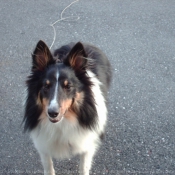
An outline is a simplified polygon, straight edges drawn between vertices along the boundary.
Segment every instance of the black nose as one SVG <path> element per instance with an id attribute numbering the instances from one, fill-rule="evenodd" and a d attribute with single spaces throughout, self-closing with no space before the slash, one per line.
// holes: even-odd
<path id="1" fill-rule="evenodd" d="M 59 113 L 57 111 L 53 110 L 48 110 L 49 117 L 54 118 L 56 118 L 57 117 Z"/>

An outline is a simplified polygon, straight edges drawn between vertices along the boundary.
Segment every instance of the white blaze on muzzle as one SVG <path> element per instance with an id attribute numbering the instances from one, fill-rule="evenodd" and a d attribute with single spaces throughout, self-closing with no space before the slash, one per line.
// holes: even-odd
<path id="1" fill-rule="evenodd" d="M 56 76 L 56 83 L 55 90 L 53 98 L 50 102 L 48 109 L 48 114 L 50 118 L 56 118 L 58 116 L 59 112 L 59 105 L 57 97 L 58 93 L 58 83 L 59 73 L 57 69 Z"/>

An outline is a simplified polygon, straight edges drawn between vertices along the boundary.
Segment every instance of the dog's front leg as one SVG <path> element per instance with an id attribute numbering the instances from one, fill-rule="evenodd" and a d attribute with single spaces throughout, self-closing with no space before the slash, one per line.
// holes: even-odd
<path id="1" fill-rule="evenodd" d="M 95 151 L 95 149 L 91 150 L 93 149 L 89 150 L 87 151 L 89 152 L 84 153 L 81 155 L 80 156 L 80 175 L 89 175 L 89 172 L 91 168 L 92 161 Z"/>
<path id="2" fill-rule="evenodd" d="M 55 175 L 55 171 L 53 165 L 53 163 L 51 157 L 45 154 L 41 153 L 40 154 L 40 155 L 42 163 L 44 170 L 44 175 Z"/>

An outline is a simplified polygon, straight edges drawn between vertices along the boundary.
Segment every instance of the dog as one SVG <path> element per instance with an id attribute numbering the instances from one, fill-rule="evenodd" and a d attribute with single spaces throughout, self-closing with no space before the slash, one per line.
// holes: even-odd
<path id="1" fill-rule="evenodd" d="M 104 133 L 107 119 L 107 95 L 111 80 L 111 67 L 109 61 L 104 53 L 98 48 L 92 45 L 79 42 L 65 45 L 56 50 L 52 53 L 44 42 L 40 40 L 37 44 L 32 55 L 32 61 L 31 72 L 26 81 L 27 93 L 25 104 L 24 125 L 24 130 L 29 132 L 35 146 L 39 153 L 44 170 L 44 175 L 55 175 L 55 171 L 53 165 L 52 158 L 61 159 L 76 155 L 80 155 L 80 166 L 79 173 L 83 175 L 89 175 L 93 157 L 99 146 Z"/>

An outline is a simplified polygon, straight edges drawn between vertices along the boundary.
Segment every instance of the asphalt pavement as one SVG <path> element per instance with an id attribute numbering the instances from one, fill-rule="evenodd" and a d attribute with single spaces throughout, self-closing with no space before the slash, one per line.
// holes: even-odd
<path id="1" fill-rule="evenodd" d="M 91 43 L 101 48 L 108 56 L 112 65 L 113 73 L 113 79 L 109 95 L 108 109 L 109 107 L 108 123 L 104 142 L 94 158 L 91 175 L 133 175 L 142 174 L 146 175 L 155 174 L 159 175 L 163 174 L 170 175 L 175 175 L 175 0 L 103 0 L 80 0 L 64 11 L 62 18 L 71 17 L 65 21 L 60 21 L 55 25 L 56 37 L 52 50 L 64 44 L 79 41 Z M 13 1 L 9 0 L 0 0 L 0 40 L 1 44 L 0 59 L 0 174 L 4 175 L 11 174 L 22 174 L 27 175 L 36 174 L 40 175 L 43 171 L 39 156 L 27 134 L 23 134 L 23 128 L 21 124 L 23 117 L 23 102 L 25 86 L 25 80 L 30 71 L 31 61 L 31 54 L 38 40 L 42 39 L 50 46 L 53 41 L 54 34 L 53 29 L 50 24 L 58 20 L 63 9 L 71 3 L 71 0 L 29 0 L 17 0 Z M 77 174 L 79 163 L 78 157 L 67 160 L 59 161 L 55 160 L 54 162 L 57 175 Z"/>

